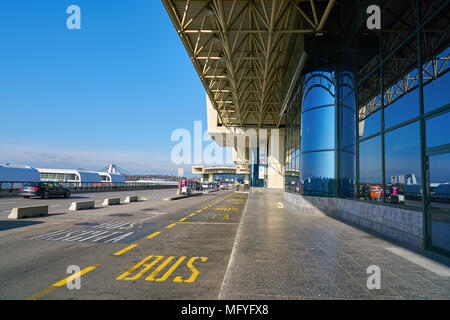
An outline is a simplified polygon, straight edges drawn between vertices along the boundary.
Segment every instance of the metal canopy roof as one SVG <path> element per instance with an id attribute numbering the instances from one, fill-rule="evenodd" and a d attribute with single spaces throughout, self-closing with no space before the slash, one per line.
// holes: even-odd
<path id="1" fill-rule="evenodd" d="M 319 34 L 325 31 L 327 19 L 335 3 L 333 0 L 169 0 L 162 1 L 195 67 L 212 103 L 218 114 L 218 122 L 226 127 L 239 126 L 275 127 L 281 123 L 282 117 L 280 111 L 303 48 L 303 34 Z"/>

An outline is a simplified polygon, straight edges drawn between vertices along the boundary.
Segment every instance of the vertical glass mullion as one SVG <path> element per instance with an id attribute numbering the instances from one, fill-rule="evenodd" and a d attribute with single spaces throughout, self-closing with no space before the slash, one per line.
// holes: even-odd
<path id="1" fill-rule="evenodd" d="M 426 131 L 424 115 L 423 81 L 422 59 L 421 44 L 421 30 L 419 29 L 420 23 L 420 0 L 415 0 L 416 12 L 416 23 L 417 45 L 417 58 L 419 77 L 419 110 L 420 132 L 420 142 L 421 172 L 422 180 L 421 178 L 422 188 L 422 203 L 423 225 L 423 237 L 424 241 L 423 245 L 426 250 L 430 244 L 430 230 L 428 204 L 428 192 L 429 187 L 428 182 L 429 178 L 428 165 L 428 159 L 425 153 L 426 151 Z"/>
<path id="2" fill-rule="evenodd" d="M 357 59 L 359 52 L 359 44 L 358 40 L 355 40 L 355 53 L 354 57 L 355 61 L 354 66 L 354 76 L 353 85 L 355 92 L 354 91 L 355 103 L 355 163 L 355 186 L 356 190 L 355 194 L 355 198 L 359 201 L 360 195 L 359 197 L 360 183 L 360 163 L 359 140 L 359 112 L 360 108 L 359 103 L 359 73 Z"/>
<path id="3" fill-rule="evenodd" d="M 383 78 L 384 80 L 383 74 L 384 70 L 383 69 L 383 44 L 382 29 L 379 32 L 379 44 L 380 64 L 379 68 L 380 76 L 380 92 L 381 104 L 380 108 L 381 116 L 381 154 L 382 164 L 381 162 L 382 168 L 382 191 L 381 198 L 382 202 L 385 202 L 386 187 L 385 166 L 385 134 L 384 103 L 384 89 Z"/>

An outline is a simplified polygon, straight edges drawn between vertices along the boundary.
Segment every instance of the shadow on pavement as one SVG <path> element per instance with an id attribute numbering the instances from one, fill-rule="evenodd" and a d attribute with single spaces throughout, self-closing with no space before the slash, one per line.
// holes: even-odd
<path id="1" fill-rule="evenodd" d="M 24 227 L 32 225 L 39 224 L 43 223 L 44 222 L 36 221 L 0 221 L 0 231 L 3 231 L 16 228 Z"/>

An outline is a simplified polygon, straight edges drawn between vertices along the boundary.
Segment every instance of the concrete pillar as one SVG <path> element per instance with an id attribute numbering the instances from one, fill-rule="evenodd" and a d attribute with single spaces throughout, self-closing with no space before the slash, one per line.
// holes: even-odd
<path id="1" fill-rule="evenodd" d="M 266 184 L 267 188 L 273 188 L 284 189 L 284 173 L 285 169 L 284 164 L 284 129 L 271 129 L 270 134 L 268 151 L 267 166 L 267 180 Z"/>

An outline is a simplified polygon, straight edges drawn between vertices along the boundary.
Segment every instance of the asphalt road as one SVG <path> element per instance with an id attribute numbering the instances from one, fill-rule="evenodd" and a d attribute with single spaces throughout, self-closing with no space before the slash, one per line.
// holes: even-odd
<path id="1" fill-rule="evenodd" d="M 50 216 L 19 220 L 10 220 L 0 217 L 0 299 L 217 299 L 229 261 L 242 213 L 247 200 L 247 194 L 221 191 L 199 196 L 173 201 L 162 201 L 166 194 L 153 195 L 153 200 L 74 212 L 64 209 L 66 199 L 47 200 L 53 205 Z M 84 194 L 79 196 L 92 196 L 98 202 L 105 198 L 104 194 Z M 3 209 L 12 204 L 5 204 L 10 199 L 1 198 Z M 15 200 L 28 203 L 41 200 Z M 56 208 L 54 203 L 63 205 Z"/>
<path id="2" fill-rule="evenodd" d="M 79 201 L 94 200 L 97 207 L 100 206 L 105 198 L 116 198 L 120 197 L 122 202 L 128 195 L 136 195 L 144 197 L 150 200 L 161 200 L 167 197 L 175 196 L 176 192 L 176 188 L 171 188 L 169 189 L 161 189 L 139 190 L 115 191 L 102 192 L 80 193 L 72 194 L 70 198 L 60 197 L 56 196 L 50 199 L 30 198 L 26 199 L 18 196 L 6 197 L 0 197 L 0 218 L 7 217 L 13 207 L 21 207 L 43 205 L 49 205 L 49 212 L 57 212 L 68 208 L 72 202 Z"/>

